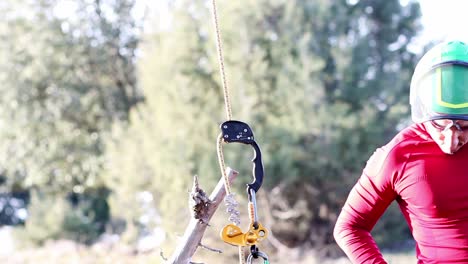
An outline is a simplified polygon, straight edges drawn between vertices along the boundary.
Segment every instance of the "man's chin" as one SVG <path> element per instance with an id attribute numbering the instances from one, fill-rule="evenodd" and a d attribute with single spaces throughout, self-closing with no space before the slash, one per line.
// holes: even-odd
<path id="1" fill-rule="evenodd" d="M 454 148 L 446 147 L 441 146 L 440 149 L 441 147 L 442 152 L 446 153 L 444 154 L 452 155 L 456 153 L 456 152 L 460 150 L 461 147 Z"/>

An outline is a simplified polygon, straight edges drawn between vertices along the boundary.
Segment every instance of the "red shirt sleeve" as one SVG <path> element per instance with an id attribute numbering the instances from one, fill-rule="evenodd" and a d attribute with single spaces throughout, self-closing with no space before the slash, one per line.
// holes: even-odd
<path id="1" fill-rule="evenodd" d="M 398 172 L 398 165 L 389 153 L 385 147 L 377 150 L 370 158 L 360 178 L 351 191 L 339 216 L 334 231 L 334 236 L 336 241 L 346 254 L 352 263 L 386 263 L 375 241 L 370 233 L 377 221 L 395 198 L 396 196 L 393 186 L 394 177 Z"/>

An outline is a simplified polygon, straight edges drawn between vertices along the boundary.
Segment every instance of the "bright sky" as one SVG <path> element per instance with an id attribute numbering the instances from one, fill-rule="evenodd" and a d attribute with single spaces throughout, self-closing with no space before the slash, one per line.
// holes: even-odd
<path id="1" fill-rule="evenodd" d="M 422 41 L 437 40 L 460 39 L 468 42 L 468 0 L 419 0 L 422 12 L 422 19 L 425 29 L 422 37 Z"/>
<path id="2" fill-rule="evenodd" d="M 425 28 L 422 38 L 419 42 L 423 45 L 430 41 L 445 40 L 455 38 L 467 41 L 468 43 L 468 0 L 419 0 L 422 11 L 422 21 Z M 159 0 L 155 2 L 148 2 L 148 0 L 138 0 L 139 7 L 144 7 L 145 5 L 157 13 L 156 18 L 159 18 L 159 26 L 168 27 L 167 23 L 170 21 L 167 16 L 167 5 L 170 0 Z M 69 17 L 76 7 L 76 3 L 71 0 L 64 0 L 59 7 L 57 7 L 63 17 Z M 410 1 L 408 0 L 399 0 L 403 3 Z M 137 12 L 143 10 L 142 8 L 138 8 Z"/>

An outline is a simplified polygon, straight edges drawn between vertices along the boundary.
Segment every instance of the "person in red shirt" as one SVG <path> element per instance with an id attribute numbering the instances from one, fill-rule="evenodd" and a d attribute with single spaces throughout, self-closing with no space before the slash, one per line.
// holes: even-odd
<path id="1" fill-rule="evenodd" d="M 468 45 L 459 41 L 441 43 L 428 51 L 418 63 L 412 78 L 410 90 L 411 115 L 414 123 L 397 134 L 389 143 L 375 151 L 368 161 L 359 180 L 350 192 L 335 225 L 334 236 L 337 243 L 353 263 L 387 263 L 384 258 L 370 232 L 378 220 L 393 201 L 397 202 L 415 240 L 418 263 L 468 263 L 468 149 L 465 145 L 468 141 Z"/>

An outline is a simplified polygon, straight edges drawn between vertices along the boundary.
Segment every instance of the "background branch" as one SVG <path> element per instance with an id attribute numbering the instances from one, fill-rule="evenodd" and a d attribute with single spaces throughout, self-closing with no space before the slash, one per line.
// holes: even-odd
<path id="1" fill-rule="evenodd" d="M 226 195 L 224 184 L 224 180 L 220 179 L 217 185 L 209 197 L 210 203 L 206 204 L 207 208 L 202 217 L 192 217 L 186 229 L 182 239 L 175 250 L 168 263 L 173 264 L 187 264 L 191 263 L 191 259 L 199 245 L 210 220 L 213 215 L 216 211 L 219 205 Z M 238 176 L 238 172 L 228 167 L 226 170 L 228 177 L 230 183 Z"/>

